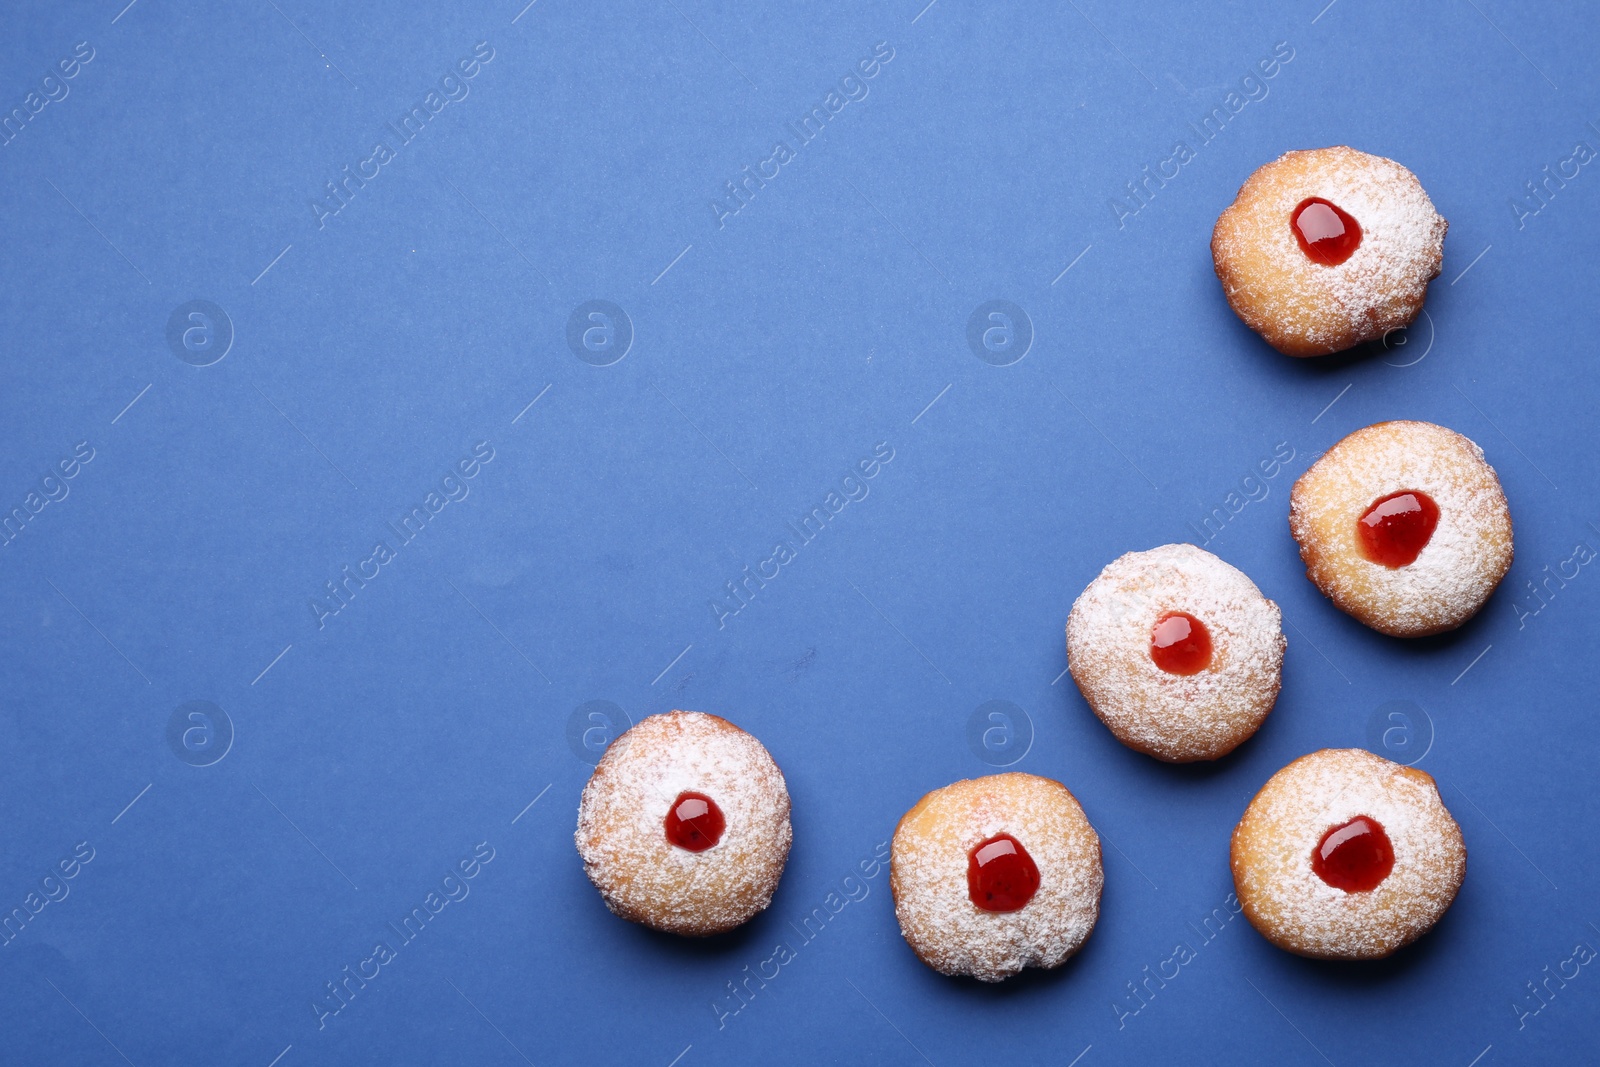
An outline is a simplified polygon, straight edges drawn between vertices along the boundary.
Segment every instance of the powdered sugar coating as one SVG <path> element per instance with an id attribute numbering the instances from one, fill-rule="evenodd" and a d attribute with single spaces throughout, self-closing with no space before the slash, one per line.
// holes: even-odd
<path id="1" fill-rule="evenodd" d="M 1445 807 L 1431 776 L 1358 749 L 1325 749 L 1300 758 L 1275 774 L 1254 798 L 1232 835 L 1231 862 L 1238 897 L 1253 927 L 1278 946 L 1305 957 L 1337 959 L 1372 959 L 1386 957 L 1426 933 L 1452 904 L 1465 874 L 1466 852 L 1458 825 Z M 1351 893 L 1326 884 L 1314 871 L 1310 859 L 1327 831 L 1360 815 L 1376 820 L 1384 829 L 1394 850 L 1394 869 L 1374 890 Z"/>
<path id="2" fill-rule="evenodd" d="M 1060 782 L 1014 771 L 955 783 L 925 795 L 902 819 L 892 841 L 891 882 L 897 918 L 907 942 L 927 965 L 947 975 L 968 975 L 986 982 L 998 982 L 1030 966 L 1054 968 L 1079 950 L 1097 922 L 1103 875 L 1100 841 L 1076 799 Z M 969 852 L 977 845 L 1000 833 L 1010 833 L 1029 853 L 1039 870 L 1040 886 L 1026 906 L 1015 912 L 986 912 L 971 902 L 968 883 Z"/>
<path id="3" fill-rule="evenodd" d="M 1309 356 L 1340 351 L 1410 324 L 1421 310 L 1428 284 L 1441 270 L 1443 242 L 1447 227 L 1414 174 L 1395 161 L 1340 146 L 1323 149 L 1290 152 L 1254 172 L 1218 221 L 1211 241 L 1215 268 L 1231 306 L 1248 325 L 1286 355 Z M 1360 245 L 1347 261 L 1331 267 L 1313 261 L 1302 251 L 1290 221 L 1297 206 L 1312 196 L 1325 199 L 1354 216 L 1363 231 Z"/>
<path id="4" fill-rule="evenodd" d="M 783 871 L 791 843 L 790 800 L 782 773 L 759 740 L 720 717 L 698 712 L 674 711 L 645 718 L 612 743 L 582 792 L 575 840 L 587 874 L 616 915 L 668 932 L 701 937 L 736 927 L 767 907 Z M 718 843 L 701 853 L 671 846 L 665 835 L 665 817 L 676 796 L 689 790 L 710 796 L 723 812 L 727 825 Z"/>
<path id="5" fill-rule="evenodd" d="M 1186 544 L 1172 544 L 1141 552 L 1128 553 L 1109 564 L 1075 601 L 1067 625 L 1068 668 L 1089 706 L 1124 744 L 1169 763 L 1221 758 L 1253 734 L 1271 710 L 1280 688 L 1282 659 L 1286 645 L 1278 605 L 1264 597 L 1247 576 L 1208 551 Z M 1161 616 L 1180 610 L 1198 618 L 1212 634 L 1213 654 L 1210 666 L 1195 675 L 1173 675 L 1157 667 L 1150 654 L 1151 632 Z"/>
<path id="6" fill-rule="evenodd" d="M 1342 439 L 1297 480 L 1290 497 L 1290 526 L 1312 581 L 1340 608 L 1373 628 L 1393 636 L 1422 636 L 1457 628 L 1480 609 L 1508 571 L 1513 557 L 1512 523 L 1503 488 L 1478 445 L 1457 432 L 1427 422 L 1393 421 L 1366 426 Z M 1376 500 L 1400 491 L 1423 491 L 1439 506 L 1439 521 L 1431 538 L 1413 564 L 1392 569 L 1367 559 L 1360 545 L 1358 522 Z"/>

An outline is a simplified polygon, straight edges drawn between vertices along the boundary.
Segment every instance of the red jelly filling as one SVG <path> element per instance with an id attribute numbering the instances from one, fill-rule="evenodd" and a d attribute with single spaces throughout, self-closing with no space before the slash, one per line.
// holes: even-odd
<path id="1" fill-rule="evenodd" d="M 1393 846 L 1380 823 L 1366 816 L 1357 816 L 1345 824 L 1331 828 L 1326 832 L 1312 855 L 1312 870 L 1329 885 L 1349 893 L 1370 891 L 1378 886 L 1392 871 L 1394 864 Z"/>
<path id="2" fill-rule="evenodd" d="M 1423 492 L 1403 491 L 1376 500 L 1359 521 L 1358 529 L 1365 554 L 1370 561 L 1392 568 L 1404 567 L 1414 562 L 1430 540 L 1437 526 L 1440 512 L 1435 502 Z"/>
<path id="3" fill-rule="evenodd" d="M 1292 214 L 1291 224 L 1303 253 L 1314 262 L 1328 266 L 1336 266 L 1348 260 L 1361 244 L 1362 229 L 1354 217 L 1325 199 L 1314 197 L 1302 201 Z"/>
<path id="4" fill-rule="evenodd" d="M 1151 638 L 1150 655 L 1157 667 L 1168 673 L 1179 675 L 1193 675 L 1207 668 L 1211 664 L 1213 648 L 1208 629 L 1200 620 L 1184 612 L 1171 612 L 1162 616 L 1153 627 Z"/>
<path id="5" fill-rule="evenodd" d="M 665 833 L 670 844 L 692 852 L 702 852 L 716 845 L 723 833 L 726 825 L 723 813 L 713 800 L 701 793 L 687 791 L 680 794 L 673 803 L 665 819 Z"/>
<path id="6" fill-rule="evenodd" d="M 969 852 L 968 886 L 970 899 L 980 909 L 992 912 L 1011 912 L 1019 910 L 1027 904 L 1039 887 L 1040 877 L 1037 867 L 1024 846 L 1011 835 L 1002 833 L 979 844 Z"/>

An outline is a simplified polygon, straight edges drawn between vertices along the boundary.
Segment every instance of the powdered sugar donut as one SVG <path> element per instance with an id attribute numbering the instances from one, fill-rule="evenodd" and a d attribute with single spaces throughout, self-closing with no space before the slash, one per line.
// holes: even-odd
<path id="1" fill-rule="evenodd" d="M 1480 610 L 1510 567 L 1513 556 L 1512 524 L 1503 488 L 1479 446 L 1457 432 L 1427 422 L 1393 421 L 1367 426 L 1342 439 L 1297 480 L 1290 497 L 1290 526 L 1311 580 L 1338 607 L 1378 631 L 1400 637 L 1424 636 L 1456 628 Z"/>
<path id="2" fill-rule="evenodd" d="M 1214 265 L 1230 305 L 1242 320 L 1279 351 L 1292 356 L 1314 356 L 1344 350 L 1411 323 L 1422 308 L 1429 282 L 1440 273 L 1446 225 L 1412 171 L 1391 160 L 1342 146 L 1289 153 L 1253 172 L 1215 226 L 1212 242 Z"/>
<path id="3" fill-rule="evenodd" d="M 1124 745 L 1171 763 L 1221 758 L 1254 733 L 1271 710 L 1279 693 L 1285 640 L 1278 605 L 1264 597 L 1247 576 L 1209 552 L 1188 544 L 1172 544 L 1124 555 L 1107 566 L 1076 600 L 1067 623 L 1068 668 L 1091 709 Z"/>
<path id="4" fill-rule="evenodd" d="M 1014 772 L 960 781 L 927 794 L 901 819 L 892 840 L 891 885 L 897 918 L 906 941 L 925 964 L 946 975 L 968 975 L 986 982 L 998 982 L 1030 966 L 1053 968 L 1063 963 L 1084 944 L 1097 921 L 1103 876 L 1099 839 L 1073 795 L 1059 781 Z"/>
<path id="5" fill-rule="evenodd" d="M 1275 774 L 1251 802 L 1231 837 L 1231 865 L 1238 897 L 1252 926 L 1279 947 L 1302 956 L 1330 959 L 1374 959 L 1388 956 L 1428 932 L 1450 906 L 1465 876 L 1466 852 L 1458 824 L 1446 809 L 1431 775 L 1356 749 L 1325 749 L 1300 758 Z"/>
<path id="6" fill-rule="evenodd" d="M 759 740 L 720 717 L 697 712 L 674 711 L 647 717 L 620 736 L 605 753 L 582 793 L 575 839 L 586 873 L 615 914 L 658 930 L 690 936 L 707 936 L 737 927 L 767 907 L 782 874 L 791 843 L 790 800 L 783 775 Z"/>

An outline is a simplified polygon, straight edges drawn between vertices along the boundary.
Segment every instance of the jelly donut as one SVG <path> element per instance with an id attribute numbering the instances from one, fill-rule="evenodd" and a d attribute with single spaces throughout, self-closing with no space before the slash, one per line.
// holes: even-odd
<path id="1" fill-rule="evenodd" d="M 1417 637 L 1455 629 L 1480 610 L 1509 569 L 1513 556 L 1512 522 L 1501 484 L 1478 445 L 1452 430 L 1427 422 L 1391 421 L 1367 426 L 1343 438 L 1298 479 L 1291 492 L 1289 523 L 1310 579 L 1336 606 L 1376 630 L 1395 637 Z"/>
<path id="2" fill-rule="evenodd" d="M 891 889 L 902 934 L 919 959 L 938 972 L 997 983 L 1029 966 L 1054 969 L 1084 944 L 1097 921 L 1103 878 L 1100 841 L 1074 796 L 1058 781 L 1014 771 L 955 783 L 926 794 L 900 821 L 891 845 Z"/>
<path id="3" fill-rule="evenodd" d="M 1246 575 L 1207 551 L 1188 544 L 1170 544 L 1146 551 L 1125 554 L 1104 568 L 1075 601 L 1066 627 L 1069 671 L 1091 709 L 1124 745 L 1170 763 L 1221 758 L 1253 734 L 1273 707 L 1280 688 L 1285 643 L 1278 606 L 1262 594 Z"/>
<path id="4" fill-rule="evenodd" d="M 1413 172 L 1391 160 L 1341 146 L 1307 151 L 1292 151 L 1254 171 L 1217 221 L 1211 242 L 1215 271 L 1236 314 L 1278 351 L 1291 356 L 1313 356 L 1344 350 L 1410 324 L 1421 311 L 1429 282 L 1440 273 L 1447 222 L 1439 215 Z"/>
<path id="5" fill-rule="evenodd" d="M 614 914 L 661 931 L 688 936 L 709 936 L 737 927 L 767 907 L 784 869 L 791 842 L 790 800 L 782 773 L 759 740 L 718 716 L 698 712 L 673 711 L 646 717 L 618 738 L 605 753 L 581 794 L 575 840 L 586 873 Z"/>
<path id="6" fill-rule="evenodd" d="M 1231 837 L 1231 865 L 1238 898 L 1250 923 L 1272 943 L 1292 953 L 1312 958 L 1356 960 L 1384 958 L 1427 933 L 1451 905 L 1465 876 L 1466 854 L 1460 829 L 1444 805 L 1432 776 L 1358 749 L 1324 749 L 1298 759 L 1276 773 L 1250 803 Z"/>

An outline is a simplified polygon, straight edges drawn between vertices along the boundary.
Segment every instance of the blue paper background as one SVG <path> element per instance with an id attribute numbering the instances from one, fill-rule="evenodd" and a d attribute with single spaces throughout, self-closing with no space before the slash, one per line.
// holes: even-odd
<path id="1" fill-rule="evenodd" d="M 778 9 L 721 3 L 210 4 L 103 0 L 7 9 L 0 41 L 0 113 L 10 113 L 80 41 L 94 53 L 1 147 L 0 508 L 29 513 L 0 555 L 0 910 L 19 909 L 81 841 L 94 853 L 0 948 L 0 1059 L 9 1064 L 732 1063 L 1579 1062 L 1600 1057 L 1600 973 L 1549 981 L 1581 941 L 1598 947 L 1593 671 L 1598 577 L 1552 578 L 1580 544 L 1599 550 L 1593 371 L 1596 218 L 1592 166 L 1514 209 L 1527 183 L 1600 138 L 1593 12 L 1529 0 L 969 4 L 960 0 Z M 794 800 L 795 849 L 772 908 L 737 934 L 702 944 L 661 937 L 611 917 L 584 878 L 570 840 L 586 751 L 568 739 L 576 709 L 597 699 L 636 719 L 678 706 L 721 713 L 757 734 L 784 768 Z M 931 973 L 902 944 L 881 872 L 736 1013 L 728 990 L 834 893 L 926 790 L 992 769 L 1027 748 L 1014 767 L 1064 780 L 1110 844 L 1100 926 L 1071 964 L 989 988 Z M 1228 896 L 1227 836 L 1251 794 L 1280 766 L 1310 749 L 1354 745 L 1422 762 L 1462 825 L 1472 855 L 1463 892 L 1434 934 L 1388 963 L 1344 967 L 1286 956 L 1236 919 L 1204 945 L 1192 930 Z M 1097 570 L 1121 552 L 1183 539 L 1280 445 L 1295 456 L 1208 544 L 1283 606 L 1289 643 L 1281 701 L 1255 740 L 1215 767 L 1166 767 L 1118 746 L 1063 677 L 1066 611 Z M 1295 362 L 1269 351 L 1225 306 L 1207 254 L 1211 224 L 1250 170 L 1288 149 L 1340 143 L 1395 157 L 1418 173 L 1450 227 L 1444 271 L 1410 334 L 1348 357 Z M 1502 477 L 1516 521 L 1517 563 L 1481 616 L 1448 637 L 1399 643 L 1341 616 L 1306 581 L 1284 521 L 1289 485 L 1350 429 L 1397 416 L 1440 421 L 1479 441 Z M 722 628 L 711 602 L 882 441 L 894 460 Z M 484 440 L 494 458 L 321 629 L 309 605 Z M 335 1016 L 310 1007 L 483 841 L 495 858 Z M 968 349 L 967 318 L 990 299 L 1024 308 L 1034 339 L 1020 362 L 994 367 Z M 634 335 L 624 359 L 596 367 L 567 345 L 568 316 L 590 299 L 623 308 Z M 173 310 L 196 298 L 219 305 L 235 333 L 224 359 L 196 368 L 166 338 Z M 385 129 L 481 43 L 494 54 L 407 145 Z M 882 41 L 893 57 L 809 144 L 787 131 Z M 796 156 L 721 225 L 710 202 L 780 139 Z M 1110 203 L 1181 139 L 1196 157 L 1121 224 Z M 395 154 L 321 226 L 311 202 L 382 139 Z M 1198 956 L 1139 1010 L 1127 989 L 1183 940 Z M 969 719 L 991 699 L 1022 709 L 991 751 L 969 744 Z M 1256 94 L 1206 145 L 1190 129 L 1235 90 Z M 64 483 L 39 480 L 83 441 L 94 455 Z M 1279 44 L 1294 57 L 1264 83 L 1240 84 Z M 233 730 L 217 716 L 168 724 L 186 701 L 215 703 Z"/>

